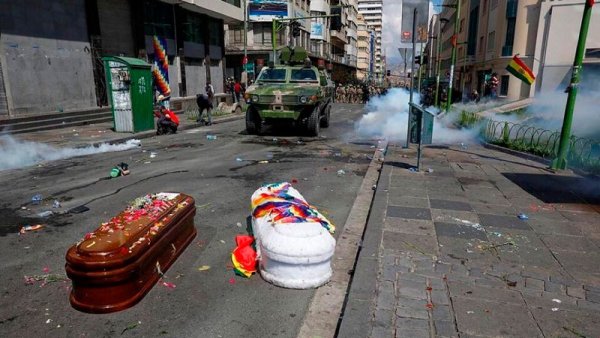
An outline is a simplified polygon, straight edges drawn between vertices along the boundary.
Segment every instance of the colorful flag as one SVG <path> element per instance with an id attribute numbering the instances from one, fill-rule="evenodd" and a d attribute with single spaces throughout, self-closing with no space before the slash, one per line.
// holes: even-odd
<path id="1" fill-rule="evenodd" d="M 506 68 L 510 73 L 521 80 L 530 85 L 534 82 L 535 76 L 529 68 L 516 54 L 509 63 Z"/>
<path id="2" fill-rule="evenodd" d="M 157 88 L 160 93 L 161 94 L 166 97 L 170 96 L 170 92 L 168 72 L 168 66 L 167 45 L 165 39 L 157 36 L 153 36 L 154 60 L 154 65 L 152 71 L 156 88 Z"/>

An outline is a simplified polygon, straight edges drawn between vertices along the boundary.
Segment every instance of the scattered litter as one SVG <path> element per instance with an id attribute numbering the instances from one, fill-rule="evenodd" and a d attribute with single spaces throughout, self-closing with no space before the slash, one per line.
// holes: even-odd
<path id="1" fill-rule="evenodd" d="M 377 148 L 375 147 L 377 146 L 373 145 L 369 147 L 372 149 Z"/>
<path id="2" fill-rule="evenodd" d="M 206 271 L 210 269 L 210 266 L 206 265 L 202 265 L 204 266 L 201 266 L 197 269 L 200 271 Z"/>
<path id="3" fill-rule="evenodd" d="M 241 222 L 237 222 L 236 225 L 238 227 L 242 227 L 242 223 Z"/>
<path id="4" fill-rule="evenodd" d="M 206 139 L 209 140 L 215 140 L 217 139 L 217 135 L 208 134 L 207 136 L 206 134 Z"/>
<path id="5" fill-rule="evenodd" d="M 155 158 L 157 155 L 157 153 L 155 152 L 151 152 L 150 154 L 150 158 Z"/>
<path id="6" fill-rule="evenodd" d="M 278 138 L 273 138 L 272 141 L 276 143 L 277 141 L 278 143 Z"/>
<path id="7" fill-rule="evenodd" d="M 41 229 L 45 226 L 41 224 L 36 224 L 38 225 L 29 226 L 25 226 L 20 229 L 19 234 L 23 234 L 30 231 L 36 231 Z"/>
<path id="8" fill-rule="evenodd" d="M 109 175 L 110 178 L 116 178 L 116 177 L 129 175 L 130 172 L 128 168 L 128 164 L 123 162 L 121 162 L 121 163 L 112 168 Z"/>
<path id="9" fill-rule="evenodd" d="M 24 206 L 21 207 L 22 210 L 26 210 L 28 208 Z"/>
<path id="10" fill-rule="evenodd" d="M 31 200 L 32 202 L 32 204 L 37 205 L 41 203 L 42 199 L 42 195 L 41 194 L 37 194 L 33 196 Z"/>
<path id="11" fill-rule="evenodd" d="M 53 208 L 60 208 L 61 206 L 60 202 L 58 200 L 54 200 L 53 204 Z"/>
<path id="12" fill-rule="evenodd" d="M 435 171 L 431 168 L 428 168 L 427 171 L 428 173 L 432 173 Z"/>
<path id="13" fill-rule="evenodd" d="M 266 160 L 262 160 L 257 162 L 260 164 L 267 164 L 270 162 Z"/>
<path id="14" fill-rule="evenodd" d="M 468 146 L 464 143 L 459 144 L 461 145 L 461 149 L 463 150 L 467 150 L 468 148 Z"/>
<path id="15" fill-rule="evenodd" d="M 128 326 L 124 329 L 122 330 L 121 335 L 123 335 L 126 331 L 134 329 L 139 325 L 141 324 L 141 321 L 137 321 L 139 322 L 132 324 Z"/>
<path id="16" fill-rule="evenodd" d="M 229 279 L 229 284 L 233 284 L 231 285 L 235 284 L 235 280 L 233 277 Z"/>
<path id="17" fill-rule="evenodd" d="M 469 314 L 473 314 L 475 312 L 473 311 L 468 311 L 465 313 Z"/>
<path id="18" fill-rule="evenodd" d="M 414 167 L 412 167 L 408 169 L 410 172 L 418 172 L 418 169 Z"/>
<path id="19" fill-rule="evenodd" d="M 152 162 L 150 161 L 146 161 L 142 163 L 146 164 L 150 164 Z"/>
<path id="20" fill-rule="evenodd" d="M 90 209 L 84 205 L 81 205 L 69 210 L 69 213 L 72 213 L 77 214 L 89 211 Z"/>
<path id="21" fill-rule="evenodd" d="M 294 184 L 298 183 L 298 180 L 294 178 L 291 180 L 292 185 L 293 184 Z"/>
<path id="22" fill-rule="evenodd" d="M 227 243 L 223 240 L 220 240 L 219 239 L 220 243 L 224 244 Z"/>
<path id="23" fill-rule="evenodd" d="M 172 289 L 176 288 L 176 285 L 174 283 L 170 282 L 162 282 L 162 285 L 170 289 Z"/>
<path id="24" fill-rule="evenodd" d="M 517 281 L 513 281 L 507 280 L 506 282 L 507 286 L 512 287 L 516 287 L 517 285 Z"/>
<path id="25" fill-rule="evenodd" d="M 303 181 L 308 181 L 308 178 L 303 178 Z"/>
<path id="26" fill-rule="evenodd" d="M 236 159 L 237 162 L 241 162 L 244 161 L 242 158 L 238 157 Z"/>
<path id="27" fill-rule="evenodd" d="M 295 143 L 299 145 L 305 144 L 304 143 L 304 142 L 300 140 L 299 140 Z"/>
<path id="28" fill-rule="evenodd" d="M 375 184 L 372 185 L 372 190 L 376 190 L 377 189 L 377 185 Z"/>
<path id="29" fill-rule="evenodd" d="M 528 220 L 529 218 L 526 214 L 522 213 L 520 213 L 519 215 L 518 213 L 518 218 L 521 220 Z"/>
<path id="30" fill-rule="evenodd" d="M 341 157 L 342 155 L 342 154 L 338 152 L 334 154 L 334 157 Z"/>
<path id="31" fill-rule="evenodd" d="M 560 309 L 556 307 L 554 308 L 550 309 L 554 312 L 558 311 Z"/>
<path id="32" fill-rule="evenodd" d="M 553 302 L 561 304 L 559 303 L 561 303 L 563 302 L 559 299 L 552 299 Z"/>
<path id="33" fill-rule="evenodd" d="M 402 155 L 402 158 L 408 158 L 408 156 L 406 155 Z"/>
<path id="34" fill-rule="evenodd" d="M 48 323 L 52 322 L 52 319 L 47 319 L 46 324 L 50 324 Z"/>
<path id="35" fill-rule="evenodd" d="M 42 270 L 45 274 L 46 272 L 46 274 L 50 272 L 50 268 L 46 267 L 45 266 Z"/>
<path id="36" fill-rule="evenodd" d="M 456 221 L 468 226 L 480 231 L 484 231 L 484 228 L 480 225 L 482 224 L 472 222 L 470 221 L 457 218 L 453 217 L 452 219 L 455 221 Z"/>
<path id="37" fill-rule="evenodd" d="M 340 176 L 344 175 L 347 173 L 343 170 L 341 169 L 337 171 L 337 175 Z"/>
<path id="38" fill-rule="evenodd" d="M 37 214 L 38 217 L 43 218 L 49 217 L 53 215 L 53 212 L 48 210 L 49 211 L 44 211 Z"/>
<path id="39" fill-rule="evenodd" d="M 42 282 L 39 287 L 42 287 L 48 284 L 55 282 L 63 281 L 67 281 L 69 280 L 65 275 L 57 274 L 44 274 L 46 275 L 42 275 L 24 276 L 24 283 L 27 285 L 34 285 L 36 281 L 37 282 Z"/>

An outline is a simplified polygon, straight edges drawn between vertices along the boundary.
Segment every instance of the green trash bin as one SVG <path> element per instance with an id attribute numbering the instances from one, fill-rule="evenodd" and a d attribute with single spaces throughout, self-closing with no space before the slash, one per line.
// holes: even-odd
<path id="1" fill-rule="evenodd" d="M 154 129 L 154 124 L 152 78 L 151 65 L 140 59 L 125 57 L 109 56 L 103 58 L 106 76 L 107 90 L 109 94 L 113 115 L 114 130 L 117 132 L 137 132 Z"/>

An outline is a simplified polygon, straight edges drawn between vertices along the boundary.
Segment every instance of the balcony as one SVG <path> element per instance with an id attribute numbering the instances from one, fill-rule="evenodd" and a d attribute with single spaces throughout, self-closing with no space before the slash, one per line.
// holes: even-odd
<path id="1" fill-rule="evenodd" d="M 343 31 L 332 30 L 331 33 L 331 43 L 340 46 L 346 44 L 347 41 L 345 31 L 344 33 L 344 29 L 341 30 Z"/>

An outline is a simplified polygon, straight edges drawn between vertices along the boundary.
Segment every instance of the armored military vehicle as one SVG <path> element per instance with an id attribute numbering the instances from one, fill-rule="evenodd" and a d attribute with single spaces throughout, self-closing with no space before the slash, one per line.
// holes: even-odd
<path id="1" fill-rule="evenodd" d="M 334 85 L 326 71 L 320 67 L 313 66 L 305 50 L 300 47 L 284 47 L 280 52 L 280 63 L 276 64 L 270 62 L 268 67 L 262 68 L 254 84 L 248 87 L 245 96 L 248 107 L 246 113 L 246 129 L 249 134 L 261 134 L 265 124 L 271 124 L 277 122 L 291 122 L 298 128 L 312 136 L 318 136 L 321 128 L 328 128 L 330 120 L 330 115 L 334 94 Z"/>

